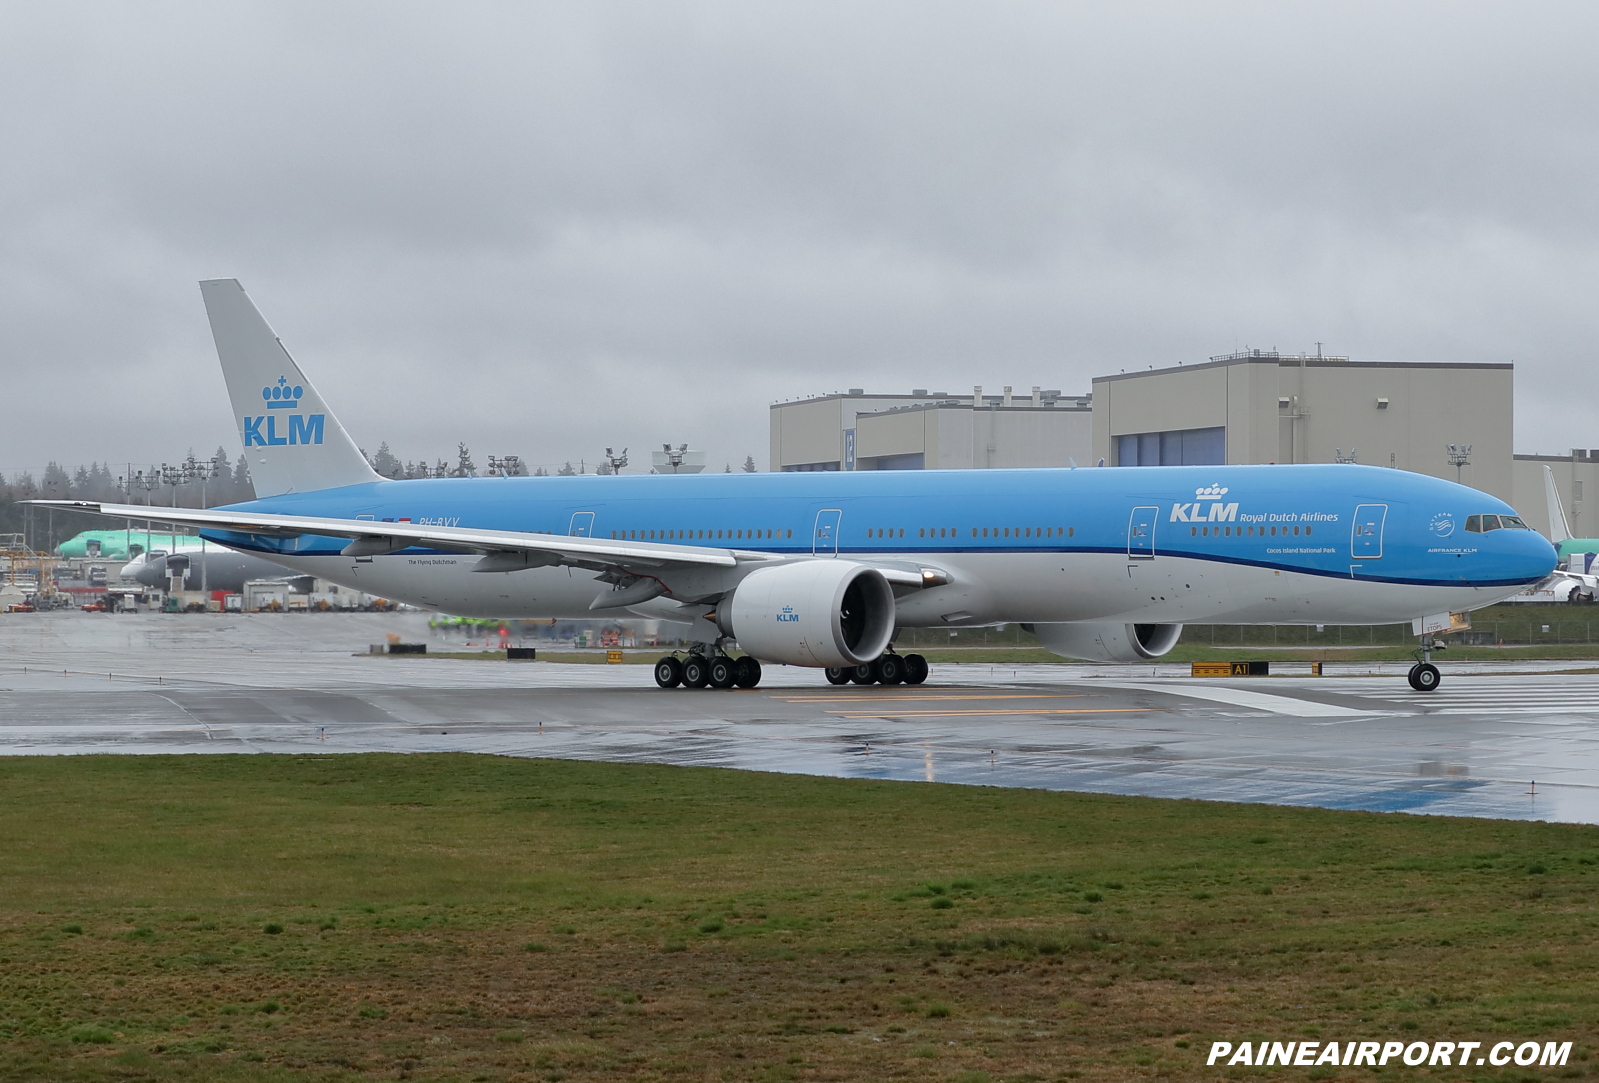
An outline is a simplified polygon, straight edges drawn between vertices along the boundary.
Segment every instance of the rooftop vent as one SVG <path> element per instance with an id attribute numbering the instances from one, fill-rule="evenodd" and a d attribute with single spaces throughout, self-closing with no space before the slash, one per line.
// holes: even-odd
<path id="1" fill-rule="evenodd" d="M 864 395 L 864 389 L 860 388 L 850 388 L 848 391 L 848 395 L 852 397 L 859 397 Z"/>
<path id="2" fill-rule="evenodd" d="M 1389 399 L 1386 397 L 1378 397 L 1376 400 L 1376 408 L 1380 410 L 1386 410 L 1389 406 Z"/>
<path id="3" fill-rule="evenodd" d="M 911 393 L 914 396 L 921 397 L 925 397 L 929 394 L 926 388 L 914 388 Z"/>

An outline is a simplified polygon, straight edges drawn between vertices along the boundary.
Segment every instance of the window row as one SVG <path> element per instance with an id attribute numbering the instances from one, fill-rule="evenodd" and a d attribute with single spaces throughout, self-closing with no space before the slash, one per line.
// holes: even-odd
<path id="1" fill-rule="evenodd" d="M 792 538 L 793 530 L 773 529 L 737 529 L 663 530 L 633 530 L 611 531 L 611 539 L 623 540 L 747 540 Z"/>
<path id="2" fill-rule="evenodd" d="M 1235 536 L 1239 537 L 1252 536 L 1277 536 L 1280 528 L 1276 526 L 1266 527 L 1237 527 L 1227 526 L 1225 527 L 1190 527 L 1190 536 Z M 1312 534 L 1312 526 L 1305 525 L 1302 532 L 1306 537 Z M 1292 527 L 1292 535 L 1297 536 L 1301 535 L 1301 527 L 1297 525 Z M 1289 536 L 1289 526 L 1280 527 L 1282 536 Z"/>

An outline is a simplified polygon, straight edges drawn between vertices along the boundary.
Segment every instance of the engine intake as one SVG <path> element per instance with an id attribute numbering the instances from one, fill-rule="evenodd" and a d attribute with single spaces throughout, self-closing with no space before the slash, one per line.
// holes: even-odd
<path id="1" fill-rule="evenodd" d="M 1129 663 L 1159 658 L 1169 652 L 1178 642 L 1183 626 L 1178 624 L 1066 623 L 1044 623 L 1022 626 L 1037 635 L 1041 644 L 1052 653 L 1065 657 L 1091 661 Z"/>
<path id="2" fill-rule="evenodd" d="M 895 604 L 892 589 L 882 573 L 868 566 L 838 559 L 814 559 L 755 570 L 740 582 L 731 596 L 718 607 L 718 625 L 737 640 L 741 649 L 761 660 L 810 667 L 835 667 L 859 665 L 877 659 L 889 645 L 895 625 Z"/>

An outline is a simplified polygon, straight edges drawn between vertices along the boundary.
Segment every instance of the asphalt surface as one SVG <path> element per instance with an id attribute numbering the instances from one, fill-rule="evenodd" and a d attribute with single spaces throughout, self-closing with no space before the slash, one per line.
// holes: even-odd
<path id="1" fill-rule="evenodd" d="M 816 671 L 770 666 L 757 690 L 656 690 L 648 667 L 357 655 L 389 633 L 427 642 L 426 616 L 415 614 L 175 615 L 62 613 L 0 615 L 0 754 L 441 751 L 726 767 L 812 774 L 1556 821 L 1599 823 L 1599 676 L 1556 673 L 1571 663 L 1444 665 L 1444 684 L 1430 695 L 1410 691 L 1401 666 L 1328 666 L 1328 675 L 1223 680 L 1190 678 L 1186 666 L 936 665 L 923 687 L 829 686 Z M 434 638 L 431 649 L 463 649 Z"/>

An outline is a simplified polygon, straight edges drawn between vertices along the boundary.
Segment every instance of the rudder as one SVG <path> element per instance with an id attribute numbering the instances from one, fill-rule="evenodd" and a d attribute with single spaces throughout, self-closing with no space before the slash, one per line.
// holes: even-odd
<path id="1" fill-rule="evenodd" d="M 318 490 L 381 480 L 236 279 L 201 281 L 200 287 L 256 493 L 260 497 Z"/>

